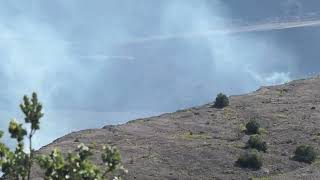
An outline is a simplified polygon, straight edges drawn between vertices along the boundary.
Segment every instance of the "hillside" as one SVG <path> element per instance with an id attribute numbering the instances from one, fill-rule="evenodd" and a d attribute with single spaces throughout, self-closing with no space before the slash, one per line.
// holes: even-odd
<path id="1" fill-rule="evenodd" d="M 96 156 L 95 160 L 99 158 L 99 149 L 97 145 L 105 143 L 116 145 L 120 148 L 125 166 L 130 171 L 125 179 L 237 179 L 247 179 L 251 177 L 270 177 L 270 179 L 320 179 L 320 161 L 310 165 L 289 160 L 296 147 L 301 144 L 311 145 L 319 149 L 320 137 L 320 77 L 307 79 L 298 80 L 282 85 L 267 87 L 263 87 L 256 91 L 248 94 L 230 97 L 230 106 L 223 109 L 215 109 L 209 104 L 149 118 L 134 120 L 122 125 L 114 126 L 106 126 L 101 129 L 90 129 L 72 133 L 65 136 L 40 149 L 39 153 L 47 153 L 55 147 L 59 147 L 65 152 L 73 149 L 81 142 L 95 147 Z M 241 127 L 251 118 L 256 118 L 267 132 L 265 137 L 269 147 L 268 151 L 263 156 L 263 169 L 256 171 L 243 169 L 233 165 L 241 153 L 245 151 L 243 148 L 249 136 L 241 131 Z M 34 171 L 34 177 L 41 177 L 40 171 Z"/>

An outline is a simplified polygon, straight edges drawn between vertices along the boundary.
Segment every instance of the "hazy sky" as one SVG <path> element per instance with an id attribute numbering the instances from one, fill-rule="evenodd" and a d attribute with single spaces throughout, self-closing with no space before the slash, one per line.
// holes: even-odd
<path id="1" fill-rule="evenodd" d="M 294 16 L 317 11 L 320 4 L 317 0 L 300 1 L 296 0 L 270 0 L 266 1 L 256 0 L 204 0 L 200 1 L 170 0 L 155 1 L 145 0 L 113 0 L 108 1 L 98 0 L 94 1 L 76 0 L 32 0 L 28 1 L 4 0 L 0 2 L 0 79 L 2 86 L 0 93 L 0 108 L 4 110 L 3 117 L 10 117 L 9 111 L 15 116 L 22 95 L 34 91 L 38 92 L 49 114 L 43 123 L 45 139 L 38 139 L 38 147 L 67 132 L 85 128 L 100 127 L 104 124 L 122 122 L 134 118 L 172 111 L 186 107 L 198 105 L 212 101 L 217 93 L 238 94 L 255 90 L 260 86 L 281 83 L 319 71 L 319 28 L 305 28 L 277 31 L 231 35 L 213 35 L 208 37 L 134 43 L 137 39 L 195 32 L 199 33 L 228 26 L 231 19 L 238 19 L 248 23 L 283 16 Z M 6 128 L 8 119 L 1 122 L 1 127 Z M 57 126 L 62 124 L 65 126 L 57 130 Z"/>

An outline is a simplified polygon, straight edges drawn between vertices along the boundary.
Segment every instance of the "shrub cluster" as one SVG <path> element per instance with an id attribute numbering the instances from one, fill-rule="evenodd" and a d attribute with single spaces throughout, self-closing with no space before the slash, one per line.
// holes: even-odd
<path id="1" fill-rule="evenodd" d="M 17 145 L 14 151 L 11 151 L 4 143 L 0 142 L 0 165 L 2 176 L 0 179 L 30 180 L 31 176 L 31 169 L 36 161 L 45 172 L 45 180 L 63 180 L 67 179 L 78 180 L 102 180 L 110 177 L 114 177 L 114 179 L 119 179 L 122 173 L 126 173 L 126 171 L 121 164 L 121 157 L 119 151 L 114 147 L 112 147 L 104 144 L 101 159 L 104 164 L 103 170 L 99 168 L 88 159 L 92 154 L 89 148 L 83 144 L 80 144 L 74 153 L 68 153 L 66 159 L 58 149 L 53 150 L 50 155 L 43 155 L 34 157 L 34 151 L 32 147 L 32 139 L 36 131 L 40 129 L 40 120 L 43 116 L 41 103 L 38 102 L 37 94 L 33 92 L 31 100 L 30 98 L 24 95 L 23 102 L 20 107 L 25 116 L 25 123 L 30 125 L 29 132 L 19 123 L 15 120 L 10 121 L 9 130 L 12 139 L 16 139 Z M 24 140 L 26 136 L 29 141 L 29 153 L 25 152 Z M 2 136 L 4 132 L 0 131 L 0 139 Z"/>
<path id="2" fill-rule="evenodd" d="M 304 145 L 302 145 L 297 147 L 294 153 L 295 154 L 293 158 L 295 160 L 300 162 L 311 163 L 316 160 L 317 154 L 313 147 Z"/>
<path id="3" fill-rule="evenodd" d="M 246 133 L 251 135 L 246 145 L 247 150 L 244 154 L 240 155 L 240 156 L 236 162 L 236 164 L 240 166 L 240 167 L 247 168 L 256 169 L 256 170 L 261 168 L 263 163 L 262 160 L 262 155 L 258 152 L 261 151 L 266 152 L 267 150 L 267 143 L 263 141 L 260 135 L 259 134 L 260 125 L 255 119 L 251 119 L 246 125 Z"/>
<path id="4" fill-rule="evenodd" d="M 267 148 L 267 143 L 264 141 L 260 135 L 260 125 L 255 119 L 251 119 L 246 125 L 246 133 L 250 135 L 251 135 L 246 145 L 247 151 L 239 157 L 235 164 L 239 165 L 241 167 L 255 169 L 259 169 L 261 168 L 263 163 L 261 154 L 259 154 L 259 151 L 266 152 L 268 147 Z M 318 155 L 314 148 L 312 146 L 302 145 L 297 147 L 294 153 L 294 155 L 292 159 L 300 162 L 311 163 L 315 161 Z"/>
<path id="5" fill-rule="evenodd" d="M 214 105 L 214 107 L 219 108 L 223 108 L 229 105 L 229 100 L 227 96 L 225 94 L 219 93 L 216 98 Z"/>
<path id="6" fill-rule="evenodd" d="M 250 149 L 250 150 L 245 152 L 245 153 L 240 156 L 236 162 L 236 164 L 242 167 L 247 168 L 256 169 L 256 170 L 261 168 L 262 166 L 262 158 L 258 151 L 254 149 Z"/>
<path id="7" fill-rule="evenodd" d="M 250 138 L 247 143 L 247 148 L 253 149 L 257 149 L 255 150 L 266 152 L 267 148 L 267 143 L 262 140 L 261 136 L 257 135 L 254 135 L 250 136 Z"/>

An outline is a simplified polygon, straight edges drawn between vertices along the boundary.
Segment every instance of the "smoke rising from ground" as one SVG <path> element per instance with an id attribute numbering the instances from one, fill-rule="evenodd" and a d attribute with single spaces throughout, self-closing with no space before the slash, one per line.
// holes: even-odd
<path id="1" fill-rule="evenodd" d="M 262 85 L 282 83 L 291 79 L 291 75 L 296 69 L 296 55 L 275 39 L 255 34 L 232 35 L 220 34 L 199 38 L 192 38 L 166 42 L 150 42 L 146 44 L 134 46 L 125 45 L 129 40 L 160 34 L 180 34 L 192 32 L 200 32 L 227 26 L 225 19 L 229 18 L 231 11 L 225 1 L 185 1 L 181 0 L 169 1 L 97 1 L 93 2 L 72 0 L 66 1 L 45 1 L 35 0 L 25 3 L 17 1 L 1 1 L 0 16 L 0 56 L 2 64 L 0 66 L 0 79 L 4 88 L 0 91 L 2 102 L 0 106 L 6 113 L 16 115 L 18 104 L 24 94 L 37 91 L 47 110 L 47 115 L 40 125 L 45 129 L 41 133 L 44 137 L 37 139 L 37 148 L 68 132 L 80 129 L 100 127 L 109 123 L 123 122 L 132 118 L 137 118 L 197 105 L 211 101 L 219 91 L 229 94 L 237 94 L 253 90 Z M 8 121 L 2 121 L 1 128 L 6 129 Z"/>

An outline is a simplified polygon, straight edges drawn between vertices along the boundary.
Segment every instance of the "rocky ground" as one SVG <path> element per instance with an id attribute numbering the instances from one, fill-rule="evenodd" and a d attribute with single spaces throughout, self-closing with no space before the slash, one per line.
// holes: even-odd
<path id="1" fill-rule="evenodd" d="M 320 160 L 311 165 L 294 161 L 291 158 L 296 147 L 303 144 L 312 145 L 319 151 L 320 137 L 320 77 L 298 80 L 282 85 L 267 87 L 263 87 L 256 91 L 248 94 L 230 97 L 230 106 L 223 109 L 215 109 L 209 104 L 149 118 L 134 120 L 122 125 L 114 126 L 106 126 L 101 129 L 89 129 L 69 134 L 40 149 L 39 153 L 48 153 L 55 147 L 59 147 L 65 152 L 72 150 L 79 144 L 78 140 L 95 148 L 95 155 L 93 159 L 99 163 L 100 144 L 112 144 L 120 147 L 125 167 L 130 171 L 124 179 L 136 179 L 140 180 L 147 179 L 186 179 L 245 179 L 253 178 L 262 179 L 320 179 Z M 239 168 L 234 164 L 241 153 L 245 151 L 244 147 L 249 136 L 242 132 L 244 125 L 252 118 L 256 118 L 264 129 L 264 137 L 268 144 L 268 150 L 263 156 L 263 167 L 257 171 Z M 40 170 L 35 170 L 33 174 L 35 179 L 42 176 Z"/>

